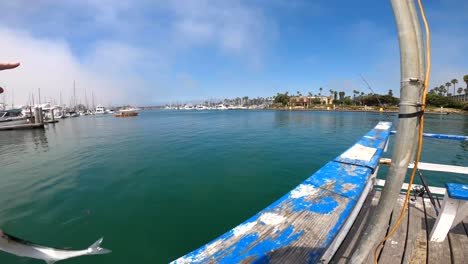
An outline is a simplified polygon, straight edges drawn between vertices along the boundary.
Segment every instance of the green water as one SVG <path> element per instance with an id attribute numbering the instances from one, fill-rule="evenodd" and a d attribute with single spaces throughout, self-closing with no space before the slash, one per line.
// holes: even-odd
<path id="1" fill-rule="evenodd" d="M 62 263 L 166 263 L 202 245 L 245 220 L 290 190 L 327 162 L 344 151 L 380 120 L 386 120 L 386 115 L 375 113 L 290 112 L 281 111 L 154 111 L 141 113 L 137 118 L 116 118 L 112 116 L 84 117 L 64 120 L 41 131 L 0 131 L 0 228 L 11 234 L 45 245 L 61 247 L 85 248 L 104 235 L 104 246 L 114 252 L 103 256 L 89 256 L 68 260 Z M 425 140 L 422 161 L 468 166 L 468 142 L 438 140 Z M 426 132 L 468 135 L 468 115 L 426 116 Z M 460 175 L 436 174 L 425 173 L 431 185 L 442 185 L 444 181 L 464 182 Z M 44 263 L 40 261 L 21 258 L 0 252 L 0 263 Z M 390 119 L 395 120 L 396 116 L 391 114 Z"/>

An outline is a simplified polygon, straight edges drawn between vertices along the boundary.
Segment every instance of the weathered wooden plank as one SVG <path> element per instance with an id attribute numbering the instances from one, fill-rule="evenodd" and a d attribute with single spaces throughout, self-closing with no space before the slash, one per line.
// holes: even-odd
<path id="1" fill-rule="evenodd" d="M 449 263 L 451 260 L 451 252 L 449 240 L 447 237 L 443 242 L 433 242 L 429 241 L 428 259 L 429 263 Z M 437 217 L 434 209 L 432 204 L 428 198 L 424 198 L 424 203 L 428 225 L 426 230 L 430 233 L 436 221 Z"/>
<path id="2" fill-rule="evenodd" d="M 427 243 L 426 224 L 424 208 L 422 202 L 422 198 L 413 196 L 408 205 L 409 215 L 409 223 L 408 230 L 407 239 L 404 257 L 402 263 L 410 263 L 419 264 L 426 263 L 427 247 Z"/>
<path id="3" fill-rule="evenodd" d="M 353 200 L 334 193 L 326 189 L 320 190 L 310 190 L 310 195 L 293 198 L 304 200 L 295 203 L 288 199 L 283 199 L 280 203 L 268 208 L 229 232 L 198 250 L 176 261 L 176 263 L 230 263 L 266 261 L 274 263 L 304 263 L 318 261 L 325 248 L 327 241 L 332 239 L 328 232 L 336 227 L 340 220 L 342 213 L 352 205 Z M 308 203 L 307 200 L 315 202 Z M 333 187 L 331 183 L 330 190 Z"/>
<path id="4" fill-rule="evenodd" d="M 447 240 L 450 240 L 450 247 L 452 255 L 452 263 L 468 263 L 468 237 L 465 229 L 462 222 L 449 231 Z M 438 198 L 439 205 L 442 204 L 442 199 Z"/>
<path id="5" fill-rule="evenodd" d="M 380 196 L 381 192 L 379 191 L 373 190 L 368 196 L 362 208 L 360 213 L 356 219 L 354 224 L 340 247 L 331 261 L 331 263 L 344 264 L 348 262 L 352 255 L 362 236 L 362 232 L 366 226 L 370 218 L 373 214 L 378 203 Z"/>
<path id="6" fill-rule="evenodd" d="M 387 239 L 381 253 L 379 260 L 380 263 L 394 263 L 398 260 L 402 259 L 404 255 L 406 238 L 407 238 L 408 212 L 404 211 L 404 217 L 400 224 L 392 236 Z M 393 210 L 391 223 L 390 226 L 390 230 L 395 225 L 398 218 L 403 208 L 405 197 L 404 195 L 400 195 Z"/>
<path id="7" fill-rule="evenodd" d="M 334 160 L 327 164 L 297 187 L 274 203 L 246 221 L 223 235 L 202 247 L 174 261 L 174 263 L 246 263 L 257 262 L 286 263 L 312 263 L 319 262 L 321 257 L 332 243 L 336 243 L 343 226 L 349 216 L 357 209 L 356 205 L 370 177 L 377 167 L 379 160 L 389 136 L 391 122 L 380 122 L 374 129 L 370 131 L 353 146 Z"/>

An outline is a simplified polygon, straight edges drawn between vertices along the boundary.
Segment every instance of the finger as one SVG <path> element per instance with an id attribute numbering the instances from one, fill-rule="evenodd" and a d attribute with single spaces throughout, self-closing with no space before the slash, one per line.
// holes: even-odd
<path id="1" fill-rule="evenodd" d="M 20 65 L 19 61 L 18 63 L 0 63 L 0 70 L 14 69 L 15 68 L 19 66 Z"/>

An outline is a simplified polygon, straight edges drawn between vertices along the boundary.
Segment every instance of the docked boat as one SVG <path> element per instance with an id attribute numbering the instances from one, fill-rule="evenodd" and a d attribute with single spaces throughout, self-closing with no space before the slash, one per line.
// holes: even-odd
<path id="1" fill-rule="evenodd" d="M 67 115 L 70 117 L 78 117 L 81 115 L 79 113 L 74 111 L 69 111 Z"/>
<path id="2" fill-rule="evenodd" d="M 0 126 L 7 126 L 20 125 L 27 124 L 29 123 L 29 119 L 21 114 L 22 113 L 21 109 L 14 109 L 10 110 L 6 110 L 0 111 Z"/>
<path id="3" fill-rule="evenodd" d="M 95 114 L 97 115 L 106 114 L 105 107 L 101 105 L 97 105 L 95 110 Z"/>
<path id="4" fill-rule="evenodd" d="M 228 109 L 224 104 L 220 104 L 216 106 L 216 110 L 227 110 Z"/>

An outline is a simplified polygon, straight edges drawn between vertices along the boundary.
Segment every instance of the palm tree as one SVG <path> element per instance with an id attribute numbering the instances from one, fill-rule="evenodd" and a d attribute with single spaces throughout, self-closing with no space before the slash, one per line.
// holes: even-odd
<path id="1" fill-rule="evenodd" d="M 345 96 L 345 92 L 344 91 L 340 91 L 339 94 L 340 100 L 343 100 Z"/>
<path id="2" fill-rule="evenodd" d="M 445 83 L 447 94 L 449 92 L 449 88 L 451 85 L 451 83 L 450 82 L 446 82 L 446 85 Z"/>
<path id="3" fill-rule="evenodd" d="M 463 79 L 467 86 L 466 90 L 467 88 L 468 90 L 468 75 L 464 75 Z"/>
<path id="4" fill-rule="evenodd" d="M 446 89 L 444 85 L 440 85 L 442 86 L 439 86 L 439 95 L 440 95 L 444 96 L 447 90 Z"/>
<path id="5" fill-rule="evenodd" d="M 453 85 L 454 89 L 454 93 L 455 95 L 456 85 L 458 82 L 458 80 L 456 79 L 452 79 L 451 82 Z"/>
<path id="6" fill-rule="evenodd" d="M 319 95 L 320 97 L 321 95 L 321 91 L 322 93 L 323 89 L 321 86 L 319 89 L 320 90 Z"/>
<path id="7" fill-rule="evenodd" d="M 460 86 L 457 90 L 457 92 L 460 96 L 462 94 L 463 90 L 462 86 L 461 88 Z"/>

